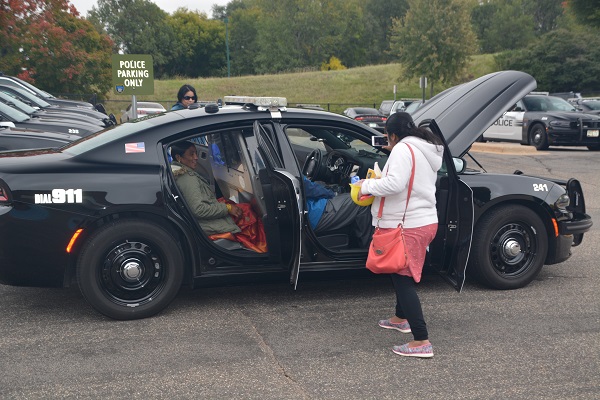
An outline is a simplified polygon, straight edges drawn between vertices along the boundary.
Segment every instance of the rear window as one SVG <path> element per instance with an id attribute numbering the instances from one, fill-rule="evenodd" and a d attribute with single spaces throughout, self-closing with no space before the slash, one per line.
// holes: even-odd
<path id="1" fill-rule="evenodd" d="M 379 109 L 380 112 L 384 114 L 389 114 L 391 110 L 394 103 L 393 99 L 388 101 L 383 101 L 380 106 Z"/>
<path id="2" fill-rule="evenodd" d="M 96 148 L 113 141 L 122 139 L 131 134 L 155 126 L 148 121 L 143 120 L 139 120 L 135 123 L 131 123 L 116 125 L 90 135 L 74 142 L 62 148 L 61 150 L 68 153 L 76 155 L 82 154 L 92 149 Z"/>

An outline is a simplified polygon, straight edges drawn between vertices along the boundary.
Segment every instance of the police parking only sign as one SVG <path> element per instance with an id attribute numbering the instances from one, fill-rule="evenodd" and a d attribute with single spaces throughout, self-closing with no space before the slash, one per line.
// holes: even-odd
<path id="1" fill-rule="evenodd" d="M 112 66 L 113 86 L 116 94 L 131 95 L 154 95 L 153 62 L 151 55 L 135 54 L 112 54 Z"/>

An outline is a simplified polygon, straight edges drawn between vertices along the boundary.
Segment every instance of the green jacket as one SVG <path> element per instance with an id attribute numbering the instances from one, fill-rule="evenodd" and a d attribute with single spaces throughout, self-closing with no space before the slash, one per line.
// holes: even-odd
<path id="1" fill-rule="evenodd" d="M 218 202 L 208 182 L 201 176 L 193 170 L 184 165 L 174 161 L 171 166 L 176 183 L 184 198 L 201 227 L 207 235 L 230 232 L 236 233 L 241 231 L 230 216 L 225 204 Z"/>

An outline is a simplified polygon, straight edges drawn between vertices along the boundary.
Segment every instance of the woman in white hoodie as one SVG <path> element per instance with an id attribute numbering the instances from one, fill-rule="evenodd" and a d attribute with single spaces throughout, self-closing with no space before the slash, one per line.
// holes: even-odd
<path id="1" fill-rule="evenodd" d="M 437 172 L 442 165 L 443 147 L 440 140 L 429 129 L 416 127 L 409 113 L 401 112 L 392 114 L 387 120 L 385 128 L 391 152 L 388 160 L 382 170 L 381 179 L 369 179 L 361 181 L 360 195 L 372 194 L 375 198 L 371 210 L 373 217 L 373 225 L 378 225 L 380 229 L 395 229 L 404 220 L 404 231 L 408 260 L 407 267 L 396 274 L 390 274 L 396 293 L 396 306 L 395 315 L 388 319 L 379 321 L 379 327 L 397 330 L 403 333 L 413 333 L 414 340 L 400 346 L 393 346 L 393 352 L 400 355 L 426 358 L 433 357 L 433 349 L 429 339 L 420 301 L 416 291 L 416 283 L 420 282 L 427 247 L 436 235 L 438 222 L 435 197 Z M 413 163 L 409 146 L 413 149 L 415 160 L 415 175 L 409 202 L 406 208 L 408 188 Z M 386 198 L 381 219 L 377 218 L 382 197 Z"/>

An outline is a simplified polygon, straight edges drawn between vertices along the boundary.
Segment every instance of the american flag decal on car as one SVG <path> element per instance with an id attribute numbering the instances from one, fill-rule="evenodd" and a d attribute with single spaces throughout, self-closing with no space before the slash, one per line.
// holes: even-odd
<path id="1" fill-rule="evenodd" d="M 145 146 L 144 142 L 140 142 L 136 143 L 126 143 L 125 146 L 125 153 L 141 153 L 145 152 Z"/>

